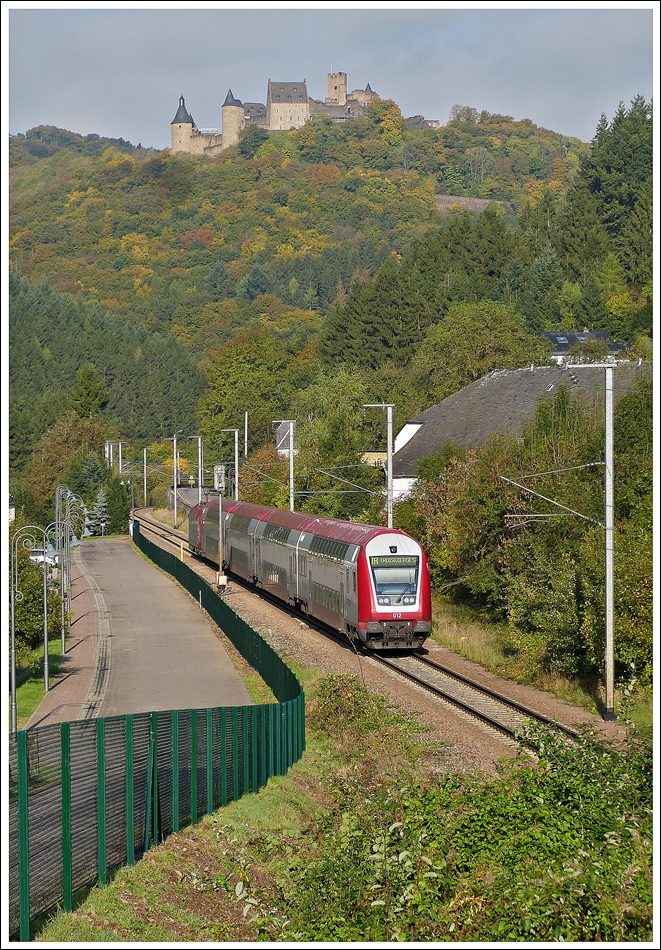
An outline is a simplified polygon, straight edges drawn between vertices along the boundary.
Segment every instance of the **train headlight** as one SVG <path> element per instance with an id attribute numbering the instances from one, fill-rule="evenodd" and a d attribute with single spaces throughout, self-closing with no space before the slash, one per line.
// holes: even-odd
<path id="1" fill-rule="evenodd" d="M 383 606 L 387 606 L 390 605 L 390 598 L 388 597 L 382 597 L 378 598 L 378 604 Z"/>

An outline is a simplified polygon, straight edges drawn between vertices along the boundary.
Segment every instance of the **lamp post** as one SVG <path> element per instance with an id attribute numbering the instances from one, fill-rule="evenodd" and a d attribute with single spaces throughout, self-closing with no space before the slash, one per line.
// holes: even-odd
<path id="1" fill-rule="evenodd" d="M 187 438 L 187 441 L 197 440 L 198 444 L 198 504 L 202 503 L 202 493 L 204 473 L 203 462 L 203 441 L 202 437 L 198 435 L 199 436 L 192 436 Z"/>
<path id="2" fill-rule="evenodd" d="M 143 450 L 143 484 L 144 506 L 147 507 L 147 450 L 146 446 Z"/>
<path id="3" fill-rule="evenodd" d="M 177 528 L 177 488 L 178 474 L 177 470 L 178 466 L 177 447 L 177 436 L 183 432 L 183 430 L 177 430 L 174 434 L 172 438 L 167 438 L 166 441 L 173 441 L 173 484 L 174 506 L 174 527 Z"/>
<path id="4" fill-rule="evenodd" d="M 239 499 L 239 452 L 238 445 L 239 429 L 224 429 L 220 432 L 234 432 L 234 449 L 235 471 L 234 496 L 237 502 Z"/>
<path id="5" fill-rule="evenodd" d="M 44 691 L 48 692 L 49 686 L 48 639 L 48 570 L 49 533 L 57 526 L 52 524 L 46 529 L 32 525 L 23 526 L 16 531 L 12 537 L 10 561 L 10 640 L 11 662 L 11 731 L 15 734 L 17 727 L 16 679 L 16 652 L 15 605 L 24 599 L 24 595 L 18 588 L 18 546 L 27 551 L 37 549 L 37 541 L 41 538 L 42 564 L 42 598 L 44 649 Z"/>
<path id="6" fill-rule="evenodd" d="M 75 536 L 75 525 L 82 529 L 80 533 L 84 536 L 89 534 L 85 521 L 86 517 L 86 507 L 81 497 L 69 491 L 65 498 L 65 519 L 59 523 L 56 530 L 62 541 L 63 556 L 60 562 L 60 577 L 62 606 L 61 631 L 61 643 L 62 655 L 66 654 L 66 639 L 65 614 L 68 615 L 71 609 L 71 547 L 76 546 L 80 543 Z"/>
<path id="7" fill-rule="evenodd" d="M 373 408 L 385 408 L 387 411 L 387 528 L 393 528 L 393 487 L 392 464 L 392 446 L 393 414 L 394 404 L 382 404 L 365 404 L 362 409 Z"/>
<path id="8" fill-rule="evenodd" d="M 60 578 L 61 604 L 61 644 L 62 656 L 66 651 L 66 622 L 67 606 L 70 602 L 70 598 L 66 593 L 69 585 L 70 571 L 70 556 L 71 538 L 74 534 L 74 519 L 83 528 L 82 535 L 88 534 L 86 517 L 87 509 L 82 499 L 76 495 L 64 484 L 57 485 L 55 500 L 55 512 L 56 516 L 54 525 L 55 542 Z M 63 507 L 65 513 L 63 518 Z"/>

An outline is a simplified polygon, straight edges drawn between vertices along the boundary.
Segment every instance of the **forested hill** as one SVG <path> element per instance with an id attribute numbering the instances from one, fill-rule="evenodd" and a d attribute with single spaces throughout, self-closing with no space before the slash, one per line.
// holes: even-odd
<path id="1" fill-rule="evenodd" d="M 365 118 L 341 126 L 321 117 L 294 131 L 270 134 L 250 127 L 240 145 L 214 160 L 141 151 L 120 140 L 110 147 L 110 141 L 45 127 L 11 139 L 11 260 L 13 269 L 34 279 L 45 278 L 62 292 L 82 295 L 151 328 L 171 326 L 197 358 L 206 356 L 213 341 L 220 342 L 246 325 L 266 323 L 286 334 L 314 332 L 330 304 L 347 292 L 354 278 L 372 275 L 392 251 L 403 254 L 431 227 L 442 223 L 433 198 L 438 192 L 505 201 L 516 207 L 548 190 L 563 195 L 587 146 L 524 121 L 464 108 L 455 108 L 451 122 L 442 129 L 409 129 L 393 102 L 376 101 Z"/>
<path id="2" fill-rule="evenodd" d="M 354 283 L 348 296 L 333 305 L 322 332 L 319 353 L 328 366 L 344 363 L 377 366 L 387 360 L 407 365 L 428 329 L 442 322 L 453 304 L 491 300 L 508 304 L 525 317 L 530 331 L 605 330 L 615 339 L 634 340 L 638 331 L 652 329 L 652 108 L 639 98 L 627 110 L 621 106 L 611 123 L 602 117 L 589 154 L 584 156 L 571 185 L 564 194 L 547 186 L 538 200 L 529 200 L 520 212 L 517 228 L 507 227 L 495 205 L 474 220 L 467 215 L 453 215 L 442 228 L 432 229 L 401 262 L 391 256 L 372 280 Z"/>
<path id="3" fill-rule="evenodd" d="M 186 352 L 169 331 L 151 332 L 120 315 L 112 313 L 95 304 L 73 299 L 51 287 L 44 281 L 37 283 L 10 273 L 9 289 L 11 350 L 10 359 L 10 465 L 13 472 L 21 470 L 44 431 L 74 407 L 74 391 L 79 372 L 85 366 L 94 368 L 107 395 L 107 404 L 102 414 L 103 422 L 117 430 L 123 438 L 144 443 L 163 439 L 182 424 L 195 428 L 197 403 L 204 388 L 204 380 Z"/>
<path id="4" fill-rule="evenodd" d="M 398 422 L 495 366 L 508 367 L 536 354 L 539 330 L 589 326 L 630 340 L 651 325 L 651 219 L 652 133 L 651 106 L 641 98 L 600 124 L 591 147 L 523 121 L 457 107 L 444 129 L 409 128 L 393 102 L 373 102 L 366 117 L 340 126 L 321 116 L 295 131 L 271 133 L 249 126 L 238 146 L 215 159 L 147 152 L 122 141 L 99 150 L 105 141 L 56 130 L 36 130 L 11 140 L 12 355 L 12 438 L 17 462 L 66 406 L 65 393 L 86 361 L 93 365 L 112 393 L 103 414 L 128 438 L 152 439 L 193 413 L 204 384 L 195 367 L 205 371 L 210 385 L 200 406 L 200 425 L 209 431 L 242 423 L 243 410 L 225 384 L 236 356 L 227 343 L 242 355 L 242 393 L 269 392 L 252 410 L 265 418 L 263 432 L 320 373 L 359 365 L 373 399 L 390 401 L 397 392 Z M 434 197 L 443 192 L 495 200 L 484 214 L 439 213 Z M 485 331 L 480 357 L 468 366 L 457 344 Z M 265 358 L 264 380 L 254 380 L 246 367 L 261 366 Z M 277 363 L 277 393 L 265 385 Z"/>

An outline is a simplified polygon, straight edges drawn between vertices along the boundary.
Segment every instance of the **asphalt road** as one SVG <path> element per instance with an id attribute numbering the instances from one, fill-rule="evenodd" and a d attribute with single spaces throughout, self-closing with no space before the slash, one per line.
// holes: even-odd
<path id="1" fill-rule="evenodd" d="M 103 717 L 151 711 L 251 704 L 252 700 L 242 679 L 208 621 L 207 616 L 173 580 L 143 559 L 130 540 L 100 539 L 86 542 L 80 551 L 81 560 L 100 588 L 110 617 L 111 637 L 111 660 L 109 677 L 103 702 L 98 714 Z"/>

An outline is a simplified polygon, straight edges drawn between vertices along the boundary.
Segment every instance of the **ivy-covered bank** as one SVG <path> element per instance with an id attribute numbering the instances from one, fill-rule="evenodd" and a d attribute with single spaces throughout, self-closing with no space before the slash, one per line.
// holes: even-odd
<path id="1" fill-rule="evenodd" d="M 652 937 L 651 808 L 651 738 L 638 733 L 616 750 L 588 736 L 573 745 L 544 733 L 537 763 L 523 756 L 503 767 L 497 778 L 449 772 L 442 748 L 429 744 L 419 726 L 391 709 L 383 698 L 368 695 L 358 679 L 333 675 L 312 684 L 307 676 L 306 695 L 313 694 L 306 755 L 288 776 L 208 817 L 198 826 L 172 838 L 133 868 L 123 869 L 108 888 L 96 891 L 72 915 L 60 915 L 39 937 L 47 941 L 181 940 L 264 941 L 646 941 Z"/>

